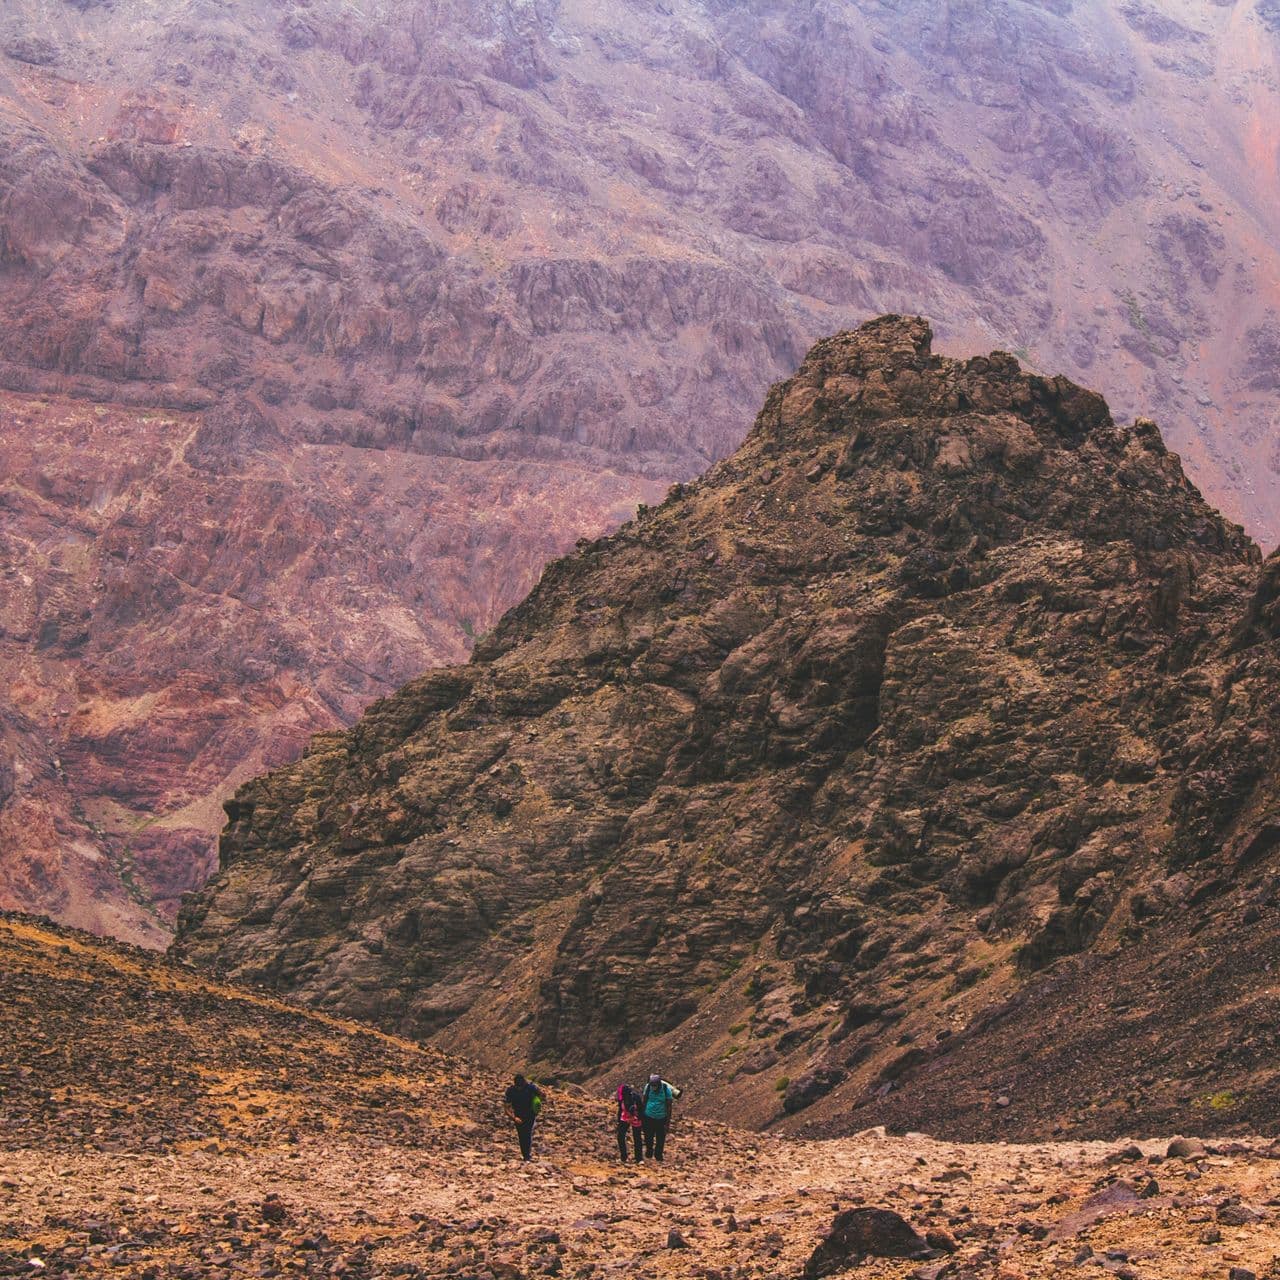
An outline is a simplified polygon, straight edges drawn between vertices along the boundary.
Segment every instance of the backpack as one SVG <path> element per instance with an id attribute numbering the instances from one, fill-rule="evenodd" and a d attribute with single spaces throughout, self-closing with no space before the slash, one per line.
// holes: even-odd
<path id="1" fill-rule="evenodd" d="M 619 1122 L 628 1124 L 633 1127 L 640 1127 L 642 1122 L 639 1114 L 640 1108 L 640 1100 L 633 1088 L 625 1084 L 618 1086 L 616 1096 L 619 1108 Z"/>

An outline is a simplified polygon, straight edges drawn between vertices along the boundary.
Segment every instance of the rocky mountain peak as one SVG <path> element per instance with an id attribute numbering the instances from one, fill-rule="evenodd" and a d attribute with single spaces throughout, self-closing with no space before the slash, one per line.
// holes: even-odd
<path id="1" fill-rule="evenodd" d="M 1077 440 L 1089 431 L 1113 425 L 1104 399 L 1061 377 L 1050 379 L 1024 372 L 1016 358 L 1003 351 L 959 361 L 932 354 L 933 330 L 923 318 L 888 315 L 816 343 L 794 377 L 787 382 L 776 423 L 784 429 L 811 421 L 824 422 L 827 408 L 835 408 L 843 421 L 852 412 L 859 420 L 872 421 L 898 417 L 947 418 L 964 413 L 1010 412 L 1035 426 L 1056 430 L 1065 440 Z M 770 418 L 766 410 L 756 429 L 769 430 Z"/>
<path id="2" fill-rule="evenodd" d="M 577 1078 L 668 1060 L 748 1121 L 841 1124 L 896 1117 L 968 1133 L 1037 1133 L 1050 1113 L 1080 1131 L 1121 1131 L 1133 1114 L 1094 1106 L 1118 1098 L 1136 1040 L 1158 1079 L 1142 1104 L 1148 1123 L 1165 1124 L 1224 1038 L 1223 1013 L 1263 1070 L 1267 940 L 1234 937 L 1232 920 L 1280 900 L 1271 862 L 1276 760 L 1267 729 L 1280 677 L 1257 547 L 1205 503 L 1149 421 L 1118 428 L 1100 398 L 1064 379 L 1025 374 L 1008 354 L 960 360 L 935 355 L 923 320 L 889 316 L 817 344 L 794 377 L 775 386 L 739 451 L 608 538 L 579 543 L 478 645 L 469 664 L 431 672 L 374 706 L 350 732 L 318 736 L 304 761 L 243 786 L 229 807 L 219 875 L 183 909 L 180 954 L 493 1062 L 519 1056 Z M 1201 965 L 1136 1024 L 1118 1011 L 1187 965 L 1186 930 L 1231 961 L 1232 1000 L 1215 989 L 1225 971 Z M 995 1124 L 987 1091 L 995 1077 L 1021 1101 Z"/>

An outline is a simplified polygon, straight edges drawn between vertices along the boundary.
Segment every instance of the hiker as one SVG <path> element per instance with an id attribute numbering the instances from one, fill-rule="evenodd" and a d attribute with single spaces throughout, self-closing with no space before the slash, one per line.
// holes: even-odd
<path id="1" fill-rule="evenodd" d="M 681 1090 L 663 1080 L 660 1074 L 652 1073 L 645 1087 L 641 1099 L 642 1126 L 645 1156 L 662 1163 L 666 1138 L 671 1119 L 674 1100 L 680 1096 Z"/>
<path id="2" fill-rule="evenodd" d="M 530 1082 L 521 1074 L 516 1074 L 512 1085 L 505 1092 L 504 1105 L 507 1116 L 515 1124 L 523 1161 L 530 1161 L 534 1126 L 546 1098 L 539 1086 Z"/>
<path id="3" fill-rule="evenodd" d="M 635 1164 L 643 1162 L 642 1139 L 642 1102 L 640 1094 L 628 1083 L 624 1082 L 618 1086 L 616 1093 L 617 1110 L 616 1123 L 616 1138 L 621 1161 L 627 1163 L 628 1135 L 633 1142 Z"/>

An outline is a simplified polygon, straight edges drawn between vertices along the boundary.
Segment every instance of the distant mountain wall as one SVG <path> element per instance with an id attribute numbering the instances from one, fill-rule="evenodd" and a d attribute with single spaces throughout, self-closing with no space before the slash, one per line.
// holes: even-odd
<path id="1" fill-rule="evenodd" d="M 888 309 L 933 314 L 943 346 L 1007 350 L 1105 389 L 1120 416 L 1152 412 L 1207 496 L 1269 546 L 1280 536 L 1274 408 L 1280 335 L 1276 159 L 1278 37 L 1265 5 L 1119 2 L 693 3 L 268 3 L 264 0 L 9 0 L 0 19 L 0 470 L 0 536 L 15 579 L 0 631 L 0 662 L 16 706 L 65 773 L 59 793 L 26 791 L 61 852 L 32 839 L 7 848 L 4 902 L 83 921 L 81 882 L 117 903 L 116 932 L 155 939 L 167 929 L 179 895 L 208 873 L 223 800 L 243 777 L 297 755 L 310 731 L 350 722 L 368 701 L 435 663 L 455 660 L 529 588 L 543 562 L 734 449 L 769 382 L 790 373 L 811 341 Z"/>

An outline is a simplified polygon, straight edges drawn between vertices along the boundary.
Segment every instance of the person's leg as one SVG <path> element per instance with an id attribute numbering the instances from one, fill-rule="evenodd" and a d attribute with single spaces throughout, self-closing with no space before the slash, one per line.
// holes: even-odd
<path id="1" fill-rule="evenodd" d="M 654 1122 L 650 1117 L 646 1116 L 642 1118 L 642 1128 L 644 1151 L 646 1157 L 652 1157 L 654 1153 Z"/>
<path id="2" fill-rule="evenodd" d="M 526 1161 L 531 1160 L 531 1150 L 534 1121 L 521 1121 L 517 1125 L 517 1131 L 522 1157 Z"/>
<path id="3" fill-rule="evenodd" d="M 621 1161 L 625 1163 L 627 1159 L 627 1137 L 630 1126 L 625 1122 L 621 1121 L 616 1124 L 616 1139 L 619 1151 Z"/>
<path id="4" fill-rule="evenodd" d="M 658 1162 L 662 1162 L 664 1158 L 664 1150 L 669 1120 L 660 1120 L 655 1122 L 654 1157 Z"/>
<path id="5" fill-rule="evenodd" d="M 633 1142 L 634 1152 L 634 1159 L 637 1164 L 643 1162 L 643 1156 L 642 1133 L 640 1127 L 636 1126 L 627 1126 L 630 1128 Z"/>

